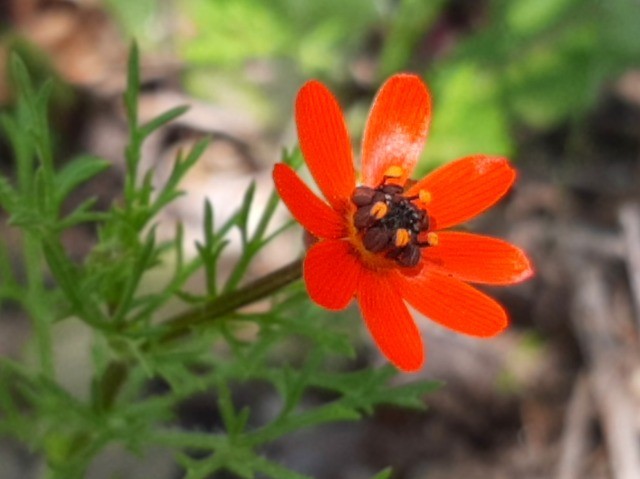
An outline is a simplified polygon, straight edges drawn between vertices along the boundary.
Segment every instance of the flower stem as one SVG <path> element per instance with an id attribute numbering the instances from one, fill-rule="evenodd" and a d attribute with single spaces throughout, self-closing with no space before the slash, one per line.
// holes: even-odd
<path id="1" fill-rule="evenodd" d="M 201 307 L 189 310 L 171 318 L 165 322 L 166 331 L 161 337 L 160 341 L 169 342 L 185 335 L 195 326 L 201 326 L 214 321 L 242 307 L 269 296 L 288 284 L 300 278 L 302 274 L 302 260 L 299 259 L 254 281 L 235 291 L 223 294 Z"/>

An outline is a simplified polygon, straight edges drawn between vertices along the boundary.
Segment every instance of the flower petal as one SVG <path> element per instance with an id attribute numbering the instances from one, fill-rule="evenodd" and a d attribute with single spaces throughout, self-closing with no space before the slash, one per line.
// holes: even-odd
<path id="1" fill-rule="evenodd" d="M 285 164 L 275 164 L 273 171 L 274 183 L 279 195 L 297 221 L 313 235 L 322 238 L 340 238 L 346 235 L 345 223 L 341 216 L 312 192 L 297 175 L 293 169 Z"/>
<path id="2" fill-rule="evenodd" d="M 297 96 L 295 108 L 295 115 L 300 146 L 307 165 L 319 188 L 329 203 L 339 211 L 343 211 L 355 186 L 355 175 L 351 143 L 340 107 L 332 94 L 324 85 L 317 81 L 309 81 L 302 87 Z"/>
<path id="3" fill-rule="evenodd" d="M 438 232 L 438 245 L 424 249 L 422 256 L 426 263 L 425 267 L 438 270 L 443 273 L 464 281 L 489 284 L 510 284 L 522 281 L 533 275 L 533 271 L 530 261 L 522 250 L 507 242 L 499 239 L 473 234 L 449 231 Z"/>
<path id="4" fill-rule="evenodd" d="M 345 241 L 335 240 L 326 240 L 314 244 L 307 253 L 304 263 L 303 274 L 307 290 L 312 300 L 323 307 L 332 310 L 340 310 L 345 308 L 354 296 L 362 268 L 361 263 L 355 255 L 349 243 Z"/>
<path id="5" fill-rule="evenodd" d="M 405 276 L 398 271 L 392 278 L 395 287 L 408 303 L 430 319 L 456 332 L 478 337 L 490 337 L 496 335 L 506 328 L 508 322 L 506 313 L 502 306 L 490 297 L 465 283 L 432 270 L 426 264 L 422 271 L 417 276 Z"/>
<path id="6" fill-rule="evenodd" d="M 409 189 L 408 195 L 417 194 L 420 189 L 428 191 L 432 197 L 427 209 L 432 220 L 432 229 L 443 229 L 463 222 L 476 216 L 497 202 L 509 189 L 515 179 L 516 173 L 505 158 L 474 155 L 447 164 L 435 170 Z"/>
<path id="7" fill-rule="evenodd" d="M 371 109 L 364 133 L 362 147 L 362 172 L 364 184 L 373 187 L 382 183 L 385 172 L 392 166 L 400 166 L 405 173 L 398 179 L 401 184 L 412 173 L 422 151 L 427 135 L 430 120 L 431 104 L 430 94 L 422 80 L 417 75 L 399 74 L 390 78 L 380 89 Z"/>
<path id="8" fill-rule="evenodd" d="M 358 287 L 357 296 L 363 318 L 374 340 L 383 354 L 399 369 L 408 372 L 419 370 L 424 362 L 424 349 L 420 334 L 411 315 L 400 296 L 388 282 L 387 277 L 368 269 L 363 268 Z"/>

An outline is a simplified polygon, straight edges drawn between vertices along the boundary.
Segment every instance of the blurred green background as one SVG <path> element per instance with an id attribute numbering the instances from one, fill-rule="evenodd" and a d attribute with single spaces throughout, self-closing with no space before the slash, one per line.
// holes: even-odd
<path id="1" fill-rule="evenodd" d="M 3 38 L 13 38 L 15 30 L 37 45 L 45 45 L 45 58 L 63 54 L 79 58 L 78 47 L 70 48 L 71 38 L 56 38 L 56 29 L 83 27 L 34 19 L 62 4 L 101 11 L 116 28 L 122 42 L 135 38 L 146 55 L 170 59 L 180 67 L 180 83 L 187 93 L 213 103 L 251 112 L 274 132 L 281 131 L 290 117 L 293 98 L 298 87 L 309 77 L 324 80 L 342 100 L 356 141 L 362 129 L 372 97 L 383 79 L 398 71 L 414 71 L 424 76 L 434 93 L 434 117 L 428 146 L 424 154 L 424 170 L 469 153 L 484 153 L 517 156 L 517 142 L 529 133 L 580 124 L 586 112 L 593 108 L 606 85 L 640 64 L 640 3 L 633 0 L 186 0 L 86 0 L 78 3 L 67 0 L 10 0 L 0 9 Z M 96 41 L 106 23 L 87 15 L 80 21 Z M 86 72 L 99 69 L 90 62 L 76 66 L 71 82 L 85 78 Z M 58 58 L 58 64 L 71 65 L 72 60 Z M 105 68 L 112 67 L 106 54 Z"/>
<path id="2" fill-rule="evenodd" d="M 514 155 L 516 132 L 532 130 L 544 130 L 580 121 L 585 112 L 594 105 L 604 84 L 626 70 L 640 65 L 640 3 L 630 0 L 429 0 L 331 0 L 311 1 L 287 0 L 187 0 L 176 2 L 105 0 L 128 34 L 137 38 L 145 49 L 160 51 L 168 47 L 188 66 L 185 77 L 187 89 L 202 97 L 216 95 L 208 86 L 212 75 L 233 83 L 249 76 L 247 67 L 258 62 L 269 71 L 271 83 L 267 89 L 254 84 L 245 92 L 262 109 L 279 115 L 282 111 L 272 104 L 275 84 L 292 88 L 312 76 L 327 82 L 351 106 L 354 135 L 361 129 L 370 99 L 348 98 L 354 84 L 370 91 L 394 72 L 409 70 L 423 74 L 433 91 L 435 112 L 424 164 L 425 168 L 474 152 Z M 173 25 L 167 29 L 168 16 Z"/>

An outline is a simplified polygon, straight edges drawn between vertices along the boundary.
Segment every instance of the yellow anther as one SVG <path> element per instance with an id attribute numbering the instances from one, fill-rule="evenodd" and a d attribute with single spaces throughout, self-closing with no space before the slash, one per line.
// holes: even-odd
<path id="1" fill-rule="evenodd" d="M 388 168 L 385 172 L 384 176 L 387 178 L 400 178 L 404 173 L 404 169 L 401 167 L 397 165 L 393 165 Z"/>
<path id="2" fill-rule="evenodd" d="M 432 197 L 430 192 L 424 189 L 420 189 L 418 194 L 418 198 L 423 204 L 427 204 L 431 201 Z"/>
<path id="3" fill-rule="evenodd" d="M 411 234 L 408 230 L 403 228 L 399 228 L 396 232 L 395 236 L 395 240 L 394 242 L 396 247 L 403 247 L 410 243 L 411 238 Z"/>
<path id="4" fill-rule="evenodd" d="M 386 203 L 382 201 L 377 201 L 379 202 L 374 203 L 370 210 L 370 215 L 375 218 L 379 220 L 386 216 L 388 212 L 388 207 Z"/>
<path id="5" fill-rule="evenodd" d="M 437 234 L 432 232 L 431 232 L 427 234 L 427 241 L 430 246 L 437 246 L 439 243 L 439 239 Z"/>

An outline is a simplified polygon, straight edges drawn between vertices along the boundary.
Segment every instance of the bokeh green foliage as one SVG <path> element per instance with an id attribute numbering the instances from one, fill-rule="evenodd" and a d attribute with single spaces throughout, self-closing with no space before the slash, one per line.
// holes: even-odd
<path id="1" fill-rule="evenodd" d="M 184 4 L 187 13 L 193 21 L 197 34 L 192 38 L 180 43 L 185 60 L 199 64 L 237 66 L 248 59 L 271 58 L 289 59 L 298 64 L 303 72 L 331 72 L 338 76 L 344 59 L 359 46 L 371 25 L 377 17 L 375 3 L 368 0 L 327 0 L 320 2 L 301 2 L 297 0 L 274 0 L 267 2 L 251 0 L 225 0 L 215 1 L 189 0 Z"/>
<path id="2" fill-rule="evenodd" d="M 626 0 L 603 1 L 595 0 L 494 0 L 481 26 L 457 44 L 453 51 L 430 66 L 427 77 L 432 79 L 436 108 L 428 156 L 436 162 L 471 153 L 479 152 L 512 155 L 518 150 L 512 133 L 519 127 L 543 131 L 562 125 L 579 123 L 595 104 L 605 82 L 610 81 L 626 69 L 640 65 L 640 41 L 637 36 L 640 26 L 640 4 Z"/>
<path id="3" fill-rule="evenodd" d="M 208 66 L 231 69 L 243 65 L 246 61 L 260 59 L 273 59 L 290 60 L 306 72 L 323 73 L 329 71 L 338 76 L 345 57 L 359 47 L 370 28 L 379 18 L 378 2 L 367 0 L 325 0 L 321 1 L 271 0 L 267 2 L 256 0 L 185 0 L 179 3 L 179 14 L 184 26 L 184 35 L 175 38 L 178 53 L 191 65 Z M 158 8 L 158 2 L 151 0 L 132 2 L 125 0 L 107 0 L 107 3 L 122 21 L 126 29 L 137 36 L 144 35 L 143 39 L 152 42 L 154 21 L 163 14 Z"/>
<path id="4" fill-rule="evenodd" d="M 579 121 L 595 103 L 604 83 L 613 79 L 626 69 L 640 65 L 640 5 L 632 0 L 492 0 L 482 2 L 399 0 L 309 1 L 287 0 L 188 0 L 180 4 L 181 14 L 191 24 L 191 35 L 176 39 L 179 54 L 190 66 L 207 67 L 233 75 L 251 59 L 293 63 L 293 69 L 284 69 L 300 83 L 310 76 L 319 77 L 330 83 L 334 92 L 350 81 L 350 69 L 357 58 L 373 57 L 377 65 L 377 83 L 396 71 L 411 70 L 424 74 L 432 89 L 434 97 L 434 118 L 424 165 L 425 169 L 463 155 L 474 153 L 513 155 L 518 151 L 513 134 L 516 128 L 543 130 Z M 472 10 L 471 27 L 462 29 L 449 26 L 450 46 L 425 57 L 423 50 L 436 40 L 429 35 L 438 27 L 441 31 L 452 10 Z M 153 2 L 127 2 L 123 0 L 107 0 L 126 18 L 136 18 L 139 26 L 158 13 L 150 6 Z M 140 3 L 148 4 L 145 18 Z"/>

